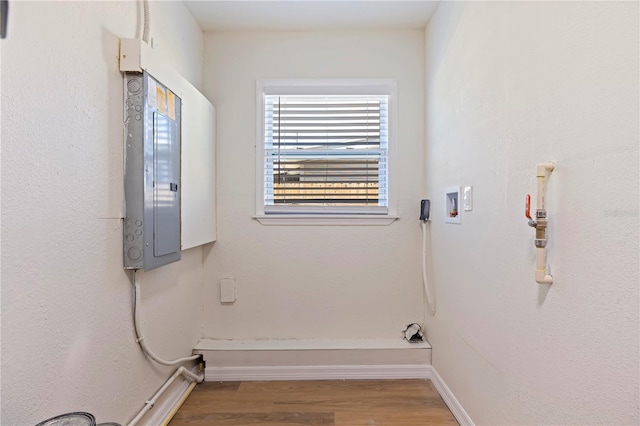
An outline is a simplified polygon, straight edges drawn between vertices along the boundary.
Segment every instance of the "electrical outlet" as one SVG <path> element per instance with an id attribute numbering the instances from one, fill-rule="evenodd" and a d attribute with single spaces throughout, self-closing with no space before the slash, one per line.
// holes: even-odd
<path id="1" fill-rule="evenodd" d="M 465 186 L 463 192 L 463 207 L 464 211 L 472 211 L 473 205 L 473 187 L 471 186 Z"/>
<path id="2" fill-rule="evenodd" d="M 223 278 L 220 283 L 220 303 L 227 303 L 231 304 L 236 301 L 235 284 L 235 280 L 232 278 Z"/>

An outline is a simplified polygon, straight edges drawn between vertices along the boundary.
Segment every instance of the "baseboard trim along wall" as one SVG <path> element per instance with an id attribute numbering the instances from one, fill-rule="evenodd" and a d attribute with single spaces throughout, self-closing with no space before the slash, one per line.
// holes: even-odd
<path id="1" fill-rule="evenodd" d="M 378 366 L 427 365 L 431 363 L 431 347 L 428 342 L 410 343 L 401 339 L 281 339 L 249 340 L 226 340 L 202 339 L 195 348 L 195 353 L 202 354 L 208 366 L 222 368 L 259 367 L 324 366 Z"/>
<path id="2" fill-rule="evenodd" d="M 462 426 L 475 426 L 471 418 L 438 373 L 432 366 L 428 366 L 429 371 L 429 375 L 428 379 L 432 382 L 434 386 L 458 422 Z"/>
<path id="3" fill-rule="evenodd" d="M 161 425 L 165 424 L 165 420 L 171 415 L 175 407 L 183 402 L 182 400 L 184 395 L 188 391 L 192 382 L 188 380 L 182 374 L 180 379 L 175 380 L 153 407 L 139 422 L 140 425 Z M 193 373 L 198 374 L 198 366 L 196 365 L 189 369 Z"/>
<path id="4" fill-rule="evenodd" d="M 427 379 L 430 366 L 421 364 L 415 365 L 352 365 L 290 366 L 211 367 L 205 369 L 205 380 L 210 381 L 265 381 L 288 380 L 330 380 L 397 379 L 409 379 L 418 378 Z"/>

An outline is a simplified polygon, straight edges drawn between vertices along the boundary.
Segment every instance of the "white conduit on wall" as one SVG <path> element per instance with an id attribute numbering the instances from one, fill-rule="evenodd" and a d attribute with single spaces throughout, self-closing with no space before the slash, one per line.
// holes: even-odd
<path id="1" fill-rule="evenodd" d="M 143 32 L 142 39 L 145 43 L 149 43 L 150 22 L 149 9 L 149 1 L 147 0 L 143 0 Z"/>
<path id="2" fill-rule="evenodd" d="M 430 289 L 428 284 L 427 263 L 427 221 L 422 221 L 421 228 L 422 226 L 422 275 L 427 304 L 428 304 L 431 311 L 431 315 L 435 317 L 436 309 L 435 303 L 431 294 Z"/>
<path id="3" fill-rule="evenodd" d="M 535 246 L 536 244 L 536 262 L 535 279 L 538 284 L 553 284 L 553 277 L 546 272 L 546 247 L 547 241 L 546 230 L 547 224 L 546 199 L 546 182 L 547 174 L 554 170 L 554 165 L 551 163 L 539 163 L 536 168 L 537 186 L 536 235 Z"/>
<path id="4" fill-rule="evenodd" d="M 141 330 L 140 309 L 140 287 L 136 277 L 135 269 L 133 274 L 134 288 L 134 327 L 137 338 L 136 340 L 140 345 L 145 355 L 157 363 L 166 366 L 172 366 L 199 359 L 200 355 L 185 357 L 169 361 L 161 358 L 152 352 L 144 340 L 143 334 Z M 128 426 L 135 426 L 144 416 L 150 410 L 151 410 L 159 398 L 166 390 L 178 377 L 182 375 L 188 380 L 200 383 L 204 380 L 204 372 L 197 375 L 187 369 L 181 365 L 150 400 L 145 401 L 145 405 L 142 409 L 128 424 Z"/>
<path id="5" fill-rule="evenodd" d="M 137 340 L 145 354 L 154 361 L 159 364 L 167 366 L 173 366 L 185 363 L 186 362 L 199 359 L 199 355 L 190 356 L 168 361 L 161 358 L 152 352 L 145 341 L 141 330 L 140 311 L 140 289 L 139 284 L 136 279 L 136 274 L 134 270 L 135 301 L 134 304 L 134 324 Z"/>
<path id="6" fill-rule="evenodd" d="M 166 366 L 173 366 L 183 364 L 189 361 L 195 361 L 201 357 L 198 355 L 190 356 L 168 361 L 156 355 L 149 347 L 145 341 L 141 328 L 140 309 L 140 286 L 136 279 L 136 269 L 133 273 L 134 289 L 134 325 L 137 341 L 145 355 L 158 364 Z M 150 400 L 145 401 L 145 405 L 142 409 L 128 424 L 128 426 L 135 426 L 155 404 L 160 397 L 178 377 L 183 376 L 188 380 L 193 382 L 200 383 L 204 380 L 204 372 L 198 375 L 193 373 L 183 366 L 180 366 L 173 374 L 154 395 Z M 150 23 L 149 0 L 142 0 L 143 8 L 143 30 L 142 39 L 145 43 L 149 44 Z M 194 387 L 190 386 L 189 391 Z"/>

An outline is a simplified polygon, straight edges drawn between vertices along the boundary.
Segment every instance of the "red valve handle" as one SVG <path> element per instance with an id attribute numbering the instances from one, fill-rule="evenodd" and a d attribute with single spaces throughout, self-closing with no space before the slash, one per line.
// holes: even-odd
<path id="1" fill-rule="evenodd" d="M 532 219 L 530 213 L 530 208 L 531 198 L 530 194 L 527 194 L 526 197 L 525 213 L 525 217 L 529 219 Z"/>

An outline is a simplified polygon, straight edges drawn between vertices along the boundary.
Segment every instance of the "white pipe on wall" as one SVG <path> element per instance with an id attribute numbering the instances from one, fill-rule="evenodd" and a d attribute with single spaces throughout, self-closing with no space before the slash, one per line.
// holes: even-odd
<path id="1" fill-rule="evenodd" d="M 144 0 L 142 1 L 143 5 L 143 32 L 142 39 L 145 43 L 149 43 L 150 21 L 149 2 L 148 0 Z"/>
<path id="2" fill-rule="evenodd" d="M 535 278 L 537 283 L 542 284 L 553 284 L 553 277 L 546 273 L 546 248 L 542 247 L 536 247 L 536 265 Z"/>
<path id="3" fill-rule="evenodd" d="M 421 225 L 422 227 L 422 274 L 423 282 L 426 298 L 427 303 L 431 311 L 431 315 L 435 317 L 436 309 L 435 303 L 431 294 L 428 282 L 427 265 L 427 222 L 423 221 Z"/>
<path id="4" fill-rule="evenodd" d="M 536 262 L 535 279 L 538 284 L 553 284 L 553 277 L 546 273 L 546 245 L 547 241 L 546 230 L 547 226 L 546 197 L 546 176 L 554 170 L 554 165 L 551 163 L 538 163 L 536 168 L 537 186 L 537 199 L 536 222 Z"/>
<path id="5" fill-rule="evenodd" d="M 169 361 L 161 358 L 154 353 L 146 343 L 141 329 L 140 310 L 140 302 L 141 298 L 140 293 L 140 286 L 136 279 L 135 270 L 134 272 L 135 301 L 134 304 L 134 326 L 137 338 L 137 341 L 146 355 L 154 361 L 159 364 L 167 366 L 172 366 L 199 359 L 199 355 L 194 355 Z"/>
<path id="6" fill-rule="evenodd" d="M 139 284 L 136 278 L 136 269 L 133 273 L 134 289 L 134 311 L 133 315 L 134 321 L 134 327 L 138 342 L 142 349 L 144 354 L 157 363 L 166 366 L 172 366 L 199 359 L 201 355 L 196 355 L 185 357 L 170 361 L 162 359 L 153 353 L 144 340 L 140 325 L 141 321 L 140 317 L 141 313 L 140 306 L 141 297 Z M 158 399 L 177 378 L 182 375 L 188 380 L 195 382 L 200 383 L 204 380 L 204 372 L 198 375 L 190 371 L 183 366 L 180 366 L 151 399 L 145 402 L 145 406 L 141 410 L 127 426 L 135 426 L 154 405 Z"/>
<path id="7" fill-rule="evenodd" d="M 536 174 L 538 182 L 537 203 L 537 209 L 545 209 L 546 182 L 546 175 L 554 170 L 554 165 L 551 163 L 538 163 L 536 169 Z"/>

